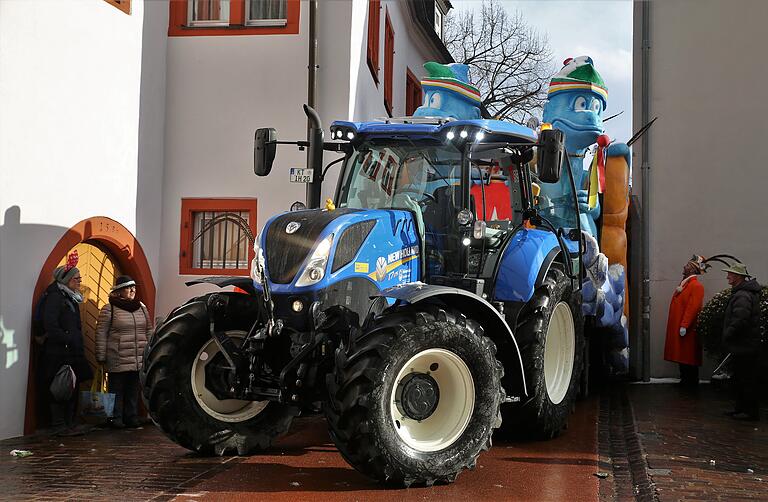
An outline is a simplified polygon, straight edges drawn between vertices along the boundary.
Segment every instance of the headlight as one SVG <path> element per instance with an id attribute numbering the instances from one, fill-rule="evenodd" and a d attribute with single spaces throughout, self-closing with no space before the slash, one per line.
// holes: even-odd
<path id="1" fill-rule="evenodd" d="M 260 233 L 256 238 L 254 242 L 253 248 L 254 252 L 254 257 L 251 262 L 250 272 L 250 276 L 255 283 L 262 283 L 262 278 L 261 271 L 264 270 L 265 264 L 265 260 L 264 255 L 259 243 L 260 241 Z"/>
<path id="2" fill-rule="evenodd" d="M 324 276 L 333 240 L 334 235 L 331 234 L 319 243 L 312 254 L 307 265 L 304 269 L 296 283 L 297 287 L 309 286 L 318 283 Z"/>

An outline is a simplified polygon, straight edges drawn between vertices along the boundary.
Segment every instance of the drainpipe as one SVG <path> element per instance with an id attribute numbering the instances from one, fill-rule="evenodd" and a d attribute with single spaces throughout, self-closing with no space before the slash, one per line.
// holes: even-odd
<path id="1" fill-rule="evenodd" d="M 650 381 L 650 323 L 651 317 L 650 294 L 650 186 L 650 139 L 652 132 L 648 130 L 642 140 L 642 162 L 641 166 L 642 176 L 642 228 L 641 232 L 642 250 L 642 335 L 643 367 L 642 376 L 644 381 Z M 641 124 L 647 124 L 650 119 L 650 53 L 651 49 L 650 30 L 650 20 L 651 0 L 642 2 L 642 54 L 641 58 L 642 70 L 642 85 Z"/>
<path id="2" fill-rule="evenodd" d="M 307 126 L 307 140 L 310 144 L 307 153 L 307 167 L 314 170 L 314 178 L 312 183 L 308 183 L 306 187 L 306 204 L 308 208 L 320 208 L 322 173 L 322 155 L 323 131 L 318 117 L 314 110 L 316 106 L 317 82 L 317 54 L 318 50 L 317 31 L 317 0 L 309 0 L 309 36 L 308 59 L 308 87 L 307 104 L 313 113 L 306 112 L 308 117 Z M 319 152 L 319 166 L 318 163 L 318 150 Z"/>

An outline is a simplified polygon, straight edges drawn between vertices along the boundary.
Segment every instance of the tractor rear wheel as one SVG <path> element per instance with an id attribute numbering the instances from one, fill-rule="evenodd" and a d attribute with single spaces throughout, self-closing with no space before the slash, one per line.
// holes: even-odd
<path id="1" fill-rule="evenodd" d="M 206 369 L 211 365 L 224 364 L 223 355 L 210 336 L 206 302 L 204 297 L 192 301 L 174 311 L 158 329 L 146 347 L 140 374 L 145 404 L 153 420 L 169 438 L 186 448 L 204 455 L 251 454 L 269 447 L 274 439 L 288 430 L 292 420 L 298 412 L 296 408 L 273 402 L 229 399 L 219 400 L 206 386 Z M 242 326 L 243 330 L 232 329 L 225 332 L 238 344 L 246 337 L 248 327 Z"/>
<path id="2" fill-rule="evenodd" d="M 332 438 L 344 458 L 360 472 L 376 480 L 400 485 L 445 483 L 452 482 L 463 468 L 473 468 L 480 453 L 491 446 L 491 435 L 501 420 L 499 408 L 504 396 L 500 382 L 504 370 L 495 357 L 496 347 L 483 333 L 482 326 L 459 313 L 428 306 L 391 309 L 375 319 L 370 327 L 348 347 L 337 348 L 334 373 L 328 376 L 329 401 L 325 410 Z"/>
<path id="3" fill-rule="evenodd" d="M 565 428 L 582 380 L 584 348 L 583 319 L 579 302 L 579 293 L 572 292 L 570 281 L 557 264 L 550 269 L 541 285 L 536 290 L 533 297 L 521 312 L 517 323 L 516 338 L 520 347 L 528 390 L 529 398 L 521 407 L 503 407 L 504 432 L 513 435 L 549 439 L 556 436 Z"/>

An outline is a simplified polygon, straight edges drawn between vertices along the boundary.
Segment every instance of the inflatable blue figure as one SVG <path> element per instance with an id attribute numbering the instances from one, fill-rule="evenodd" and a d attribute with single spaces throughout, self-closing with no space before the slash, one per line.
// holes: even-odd
<path id="1" fill-rule="evenodd" d="M 467 65 L 455 63 L 447 65 L 443 65 L 435 62 L 428 62 L 423 65 L 429 75 L 420 81 L 424 95 L 424 103 L 413 112 L 413 116 L 444 117 L 449 117 L 459 120 L 481 119 L 480 106 L 481 102 L 479 90 L 469 82 L 468 69 Z"/>
<path id="2" fill-rule="evenodd" d="M 623 143 L 609 143 L 607 136 L 603 135 L 603 116 L 607 103 L 607 87 L 588 55 L 566 60 L 563 69 L 552 79 L 548 92 L 548 100 L 544 107 L 543 120 L 565 133 L 565 145 L 577 191 L 580 224 L 585 236 L 586 250 L 583 261 L 588 274 L 583 289 L 583 308 L 585 314 L 595 316 L 598 327 L 606 328 L 610 336 L 607 358 L 614 370 L 619 373 L 626 372 L 628 339 L 626 318 L 623 314 L 625 285 L 625 270 L 621 264 L 609 265 L 608 260 L 600 251 L 597 240 L 598 234 L 596 223 L 601 211 L 598 194 L 603 192 L 605 181 L 605 157 L 622 156 L 630 166 L 629 147 Z M 542 185 L 542 193 L 552 201 L 560 200 L 571 191 L 567 177 L 562 177 L 558 184 Z M 592 167 L 585 169 L 584 158 L 587 151 L 596 142 L 598 146 Z M 576 216 L 572 208 L 564 207 L 557 210 L 569 214 L 573 222 Z"/>

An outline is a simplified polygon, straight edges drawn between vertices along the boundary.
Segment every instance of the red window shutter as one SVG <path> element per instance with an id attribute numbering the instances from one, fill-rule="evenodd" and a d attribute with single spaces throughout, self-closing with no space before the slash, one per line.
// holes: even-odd
<path id="1" fill-rule="evenodd" d="M 374 80 L 378 85 L 379 79 L 379 58 L 380 18 L 380 0 L 369 0 L 368 34 L 367 57 L 367 62 L 372 74 Z"/>
<path id="2" fill-rule="evenodd" d="M 385 106 L 390 116 L 392 116 L 393 110 L 393 74 L 394 52 L 394 33 L 389 16 L 387 11 L 385 21 L 385 28 L 384 83 L 384 96 Z"/>
<path id="3" fill-rule="evenodd" d="M 416 109 L 421 105 L 422 99 L 422 91 L 420 83 L 417 77 L 408 69 L 406 69 L 406 107 L 405 114 L 408 116 L 412 116 Z"/>

